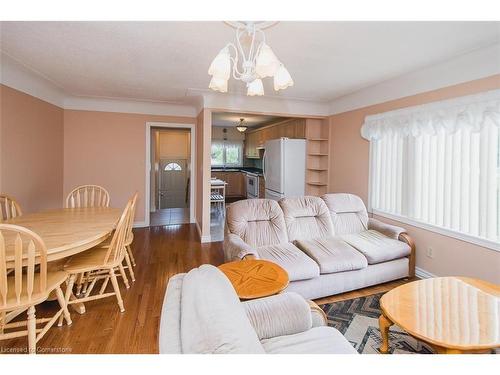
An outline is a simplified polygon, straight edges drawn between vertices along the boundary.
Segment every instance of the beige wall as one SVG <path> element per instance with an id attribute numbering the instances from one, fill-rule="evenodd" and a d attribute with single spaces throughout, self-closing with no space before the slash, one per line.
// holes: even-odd
<path id="1" fill-rule="evenodd" d="M 211 124 L 211 110 L 205 109 L 198 114 L 196 121 L 196 183 L 197 187 L 196 202 L 196 221 L 202 236 L 202 240 L 210 235 L 210 201 L 209 203 L 211 169 L 210 160 L 211 138 L 212 127 Z"/>
<path id="2" fill-rule="evenodd" d="M 500 75 L 494 76 L 440 89 L 347 112 L 334 115 L 330 117 L 330 135 L 331 139 L 330 162 L 330 183 L 329 188 L 331 192 L 349 192 L 361 196 L 366 204 L 368 193 L 369 150 L 369 142 L 361 137 L 360 130 L 366 116 L 402 108 L 500 88 Z M 493 282 L 500 283 L 500 253 L 495 251 L 404 224 L 399 224 L 408 228 L 409 233 L 415 237 L 417 246 L 417 266 L 427 271 L 440 276 L 449 275 L 463 275 L 479 277 Z M 434 258 L 425 257 L 427 247 L 432 247 L 434 251 Z"/>
<path id="3" fill-rule="evenodd" d="M 23 212 L 34 212 L 44 209 L 62 206 L 63 166 L 63 109 L 1 84 L 0 89 L 0 191 L 13 196 L 21 204 Z"/>
<path id="4" fill-rule="evenodd" d="M 112 206 L 123 207 L 128 199 L 135 191 L 139 192 L 136 216 L 135 220 L 140 223 L 145 219 L 144 215 L 145 183 L 146 122 L 195 123 L 195 118 L 102 112 L 69 110 L 64 110 L 64 195 L 74 187 L 81 184 L 96 184 L 104 186 L 110 193 Z"/>

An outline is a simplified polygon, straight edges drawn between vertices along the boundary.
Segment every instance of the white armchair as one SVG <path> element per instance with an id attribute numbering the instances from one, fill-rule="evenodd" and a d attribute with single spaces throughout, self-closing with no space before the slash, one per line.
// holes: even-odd
<path id="1" fill-rule="evenodd" d="M 159 340 L 160 353 L 180 354 L 185 353 L 208 353 L 212 354 L 247 353 L 261 354 L 270 353 L 306 353 L 311 354 L 324 353 L 356 354 L 355 350 L 336 328 L 327 327 L 324 314 L 314 303 L 310 304 L 299 295 L 294 293 L 285 293 L 260 299 L 240 302 L 231 284 L 224 274 L 212 265 L 204 265 L 185 274 L 176 275 L 169 280 L 161 317 Z"/>

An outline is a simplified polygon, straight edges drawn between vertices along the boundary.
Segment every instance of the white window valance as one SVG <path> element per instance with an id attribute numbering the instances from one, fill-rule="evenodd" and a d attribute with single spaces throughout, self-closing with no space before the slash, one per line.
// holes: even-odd
<path id="1" fill-rule="evenodd" d="M 461 129 L 468 130 L 476 133 L 481 132 L 484 127 L 490 123 L 500 128 L 500 90 L 493 90 L 488 92 L 410 107 L 374 115 L 367 116 L 361 130 L 362 137 L 368 140 L 376 140 L 388 135 L 397 135 L 418 137 L 425 134 L 434 135 L 443 132 L 447 134 L 452 134 Z"/>

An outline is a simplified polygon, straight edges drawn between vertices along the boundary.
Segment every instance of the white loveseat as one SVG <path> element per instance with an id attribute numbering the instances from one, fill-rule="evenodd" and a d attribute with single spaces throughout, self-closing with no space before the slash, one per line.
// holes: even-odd
<path id="1" fill-rule="evenodd" d="M 224 354 L 228 353 L 259 354 L 309 353 L 352 354 L 358 353 L 338 330 L 326 326 L 326 320 L 321 310 L 314 303 L 312 308 L 301 296 L 295 293 L 285 293 L 261 299 L 240 302 L 231 284 L 224 274 L 212 265 L 204 265 L 185 274 L 179 274 L 170 278 L 163 306 L 160 325 L 159 342 L 160 353 L 171 354 L 192 353 L 203 353 Z"/>
<path id="2" fill-rule="evenodd" d="M 359 197 L 351 194 L 326 194 L 320 198 L 310 196 L 282 199 L 278 202 L 266 199 L 254 199 L 235 202 L 227 207 L 224 252 L 226 261 L 232 261 L 251 257 L 270 260 L 280 265 L 288 272 L 290 283 L 286 291 L 296 292 L 308 299 L 315 299 L 394 280 L 414 276 L 415 259 L 413 242 L 402 228 L 386 224 L 369 217 L 363 202 Z"/>

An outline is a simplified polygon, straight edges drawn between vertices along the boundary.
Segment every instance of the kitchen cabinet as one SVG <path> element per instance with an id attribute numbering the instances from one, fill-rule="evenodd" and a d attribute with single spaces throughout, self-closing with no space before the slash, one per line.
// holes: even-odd
<path id="1" fill-rule="evenodd" d="M 248 158 L 260 158 L 258 147 L 263 147 L 266 141 L 283 137 L 304 139 L 305 137 L 306 119 L 293 119 L 273 125 L 270 125 L 254 131 L 247 132 L 245 140 L 245 156 Z"/>
<path id="2" fill-rule="evenodd" d="M 222 180 L 227 183 L 226 188 L 226 196 L 231 197 L 235 197 L 246 196 L 246 186 L 245 173 L 238 171 L 231 171 L 227 172 L 223 171 L 212 171 L 211 176 Z"/>

